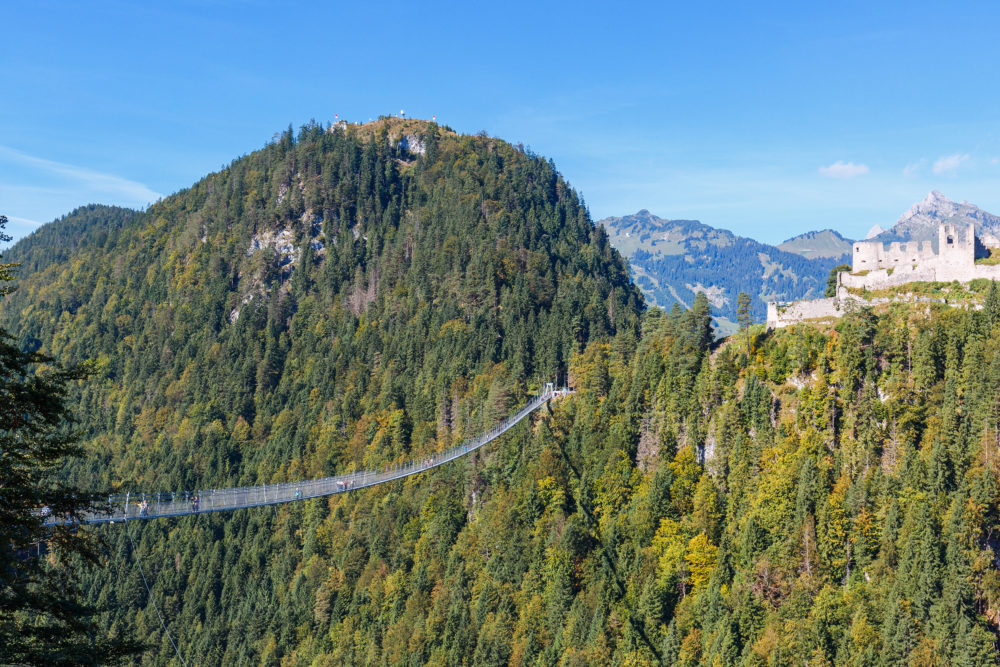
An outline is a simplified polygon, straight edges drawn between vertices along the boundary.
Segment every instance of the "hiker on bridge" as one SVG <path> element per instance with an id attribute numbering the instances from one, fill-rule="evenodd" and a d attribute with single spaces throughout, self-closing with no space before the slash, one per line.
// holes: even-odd
<path id="1" fill-rule="evenodd" d="M 192 497 L 191 506 L 192 512 L 198 512 L 199 510 L 199 497 L 196 495 Z"/>

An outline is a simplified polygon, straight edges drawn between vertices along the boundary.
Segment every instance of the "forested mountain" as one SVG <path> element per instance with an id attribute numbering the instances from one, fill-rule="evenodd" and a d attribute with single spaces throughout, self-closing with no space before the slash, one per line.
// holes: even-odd
<path id="1" fill-rule="evenodd" d="M 18 244 L 14 253 L 20 266 L 20 273 L 25 276 L 32 276 L 47 267 L 65 262 L 78 251 L 96 246 L 114 245 L 121 230 L 136 218 L 138 212 L 125 208 L 92 204 L 77 209 L 50 224 L 44 225 L 31 235 L 31 240 Z"/>
<path id="2" fill-rule="evenodd" d="M 753 312 L 758 322 L 765 317 L 767 301 L 782 301 L 822 297 L 830 271 L 834 266 L 850 261 L 851 244 L 833 231 L 817 232 L 790 239 L 778 248 L 691 220 L 664 220 L 644 209 L 633 215 L 606 218 L 597 222 L 607 229 L 613 246 L 628 257 L 634 280 L 651 302 L 666 308 L 677 302 L 690 308 L 696 292 L 704 292 L 712 304 L 719 330 L 726 334 L 735 331 L 737 297 L 740 291 L 751 294 Z"/>
<path id="3" fill-rule="evenodd" d="M 690 309 L 644 309 L 623 261 L 549 162 L 492 138 L 459 136 L 433 124 L 389 120 L 358 128 L 303 128 L 131 218 L 98 208 L 75 212 L 86 238 L 66 258 L 57 258 L 58 233 L 23 240 L 5 259 L 40 257 L 0 309 L 0 323 L 57 359 L 97 358 L 101 374 L 79 387 L 76 402 L 93 456 L 65 473 L 83 483 L 158 491 L 314 477 L 439 449 L 504 414 L 540 382 L 565 373 L 576 391 L 468 459 L 392 484 L 292 505 L 130 524 L 155 600 L 188 664 L 342 665 L 997 664 L 1000 522 L 1000 295 L 994 287 L 980 311 L 900 304 L 846 315 L 833 329 L 800 325 L 765 334 L 758 327 L 713 345 L 710 303 L 693 294 Z M 87 583 L 109 633 L 149 640 L 145 664 L 175 663 L 120 525 L 97 528 L 108 536 L 107 567 L 89 573 Z"/>
<path id="4" fill-rule="evenodd" d="M 18 291 L 4 301 L 0 322 L 27 346 L 69 363 L 94 357 L 101 372 L 80 391 L 77 406 L 95 456 L 66 474 L 88 488 L 187 489 L 313 477 L 436 450 L 493 422 L 544 381 L 566 377 L 569 358 L 591 340 L 607 339 L 619 330 L 637 332 L 642 301 L 621 259 L 550 163 L 496 139 L 461 136 L 435 124 L 389 119 L 364 126 L 304 127 L 297 137 L 289 129 L 279 140 L 139 214 L 101 207 L 83 208 L 39 230 L 8 251 L 4 260 L 24 263 Z M 287 599 L 288 587 L 316 550 L 302 548 L 301 507 L 278 513 L 251 513 L 146 528 L 140 540 L 156 565 L 176 630 L 198 663 L 271 658 L 295 649 L 297 628 L 312 619 L 315 599 L 302 608 Z M 355 557 L 377 569 L 397 546 L 410 562 L 423 523 L 446 555 L 474 492 L 480 506 L 516 459 L 481 477 L 459 466 L 422 484 L 346 499 L 343 507 L 362 506 L 376 524 L 333 532 L 373 555 Z M 108 626 L 146 637 L 156 630 L 133 605 L 139 581 L 103 573 L 92 581 L 99 602 L 120 601 Z M 440 583 L 439 559 L 421 563 L 422 588 Z M 322 577 L 299 590 L 311 600 L 332 571 L 324 569 Z M 318 505 L 307 510 L 321 520 L 344 511 Z"/>

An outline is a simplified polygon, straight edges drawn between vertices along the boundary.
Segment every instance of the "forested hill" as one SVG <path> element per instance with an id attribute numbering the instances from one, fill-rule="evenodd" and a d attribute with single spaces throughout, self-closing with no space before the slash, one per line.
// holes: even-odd
<path id="1" fill-rule="evenodd" d="M 44 225 L 27 237 L 23 239 L 10 251 L 20 265 L 19 275 L 32 277 L 48 267 L 68 261 L 77 251 L 95 247 L 114 246 L 121 229 L 141 217 L 136 210 L 119 207 L 92 204 L 80 207 L 50 224 Z"/>
<path id="2" fill-rule="evenodd" d="M 328 131 L 314 124 L 292 133 L 139 214 L 109 207 L 86 207 L 44 227 L 11 249 L 6 260 L 24 263 L 19 290 L 3 304 L 2 322 L 12 332 L 63 361 L 98 358 L 103 372 L 80 406 L 91 419 L 102 419 L 98 432 L 112 464 L 103 481 L 153 482 L 163 489 L 269 480 L 310 459 L 310 469 L 388 460 L 410 447 L 428 447 L 503 411 L 533 385 L 565 375 L 569 356 L 589 339 L 611 336 L 620 326 L 635 329 L 641 302 L 622 261 L 551 164 L 494 138 L 459 136 L 435 124 L 391 119 Z M 317 446 L 307 429 L 326 423 L 343 437 L 359 420 L 379 416 L 393 423 L 391 446 L 373 445 L 369 451 L 347 451 L 331 432 L 321 461 L 303 449 Z M 314 406 L 281 433 L 292 440 L 273 443 L 272 420 L 307 401 L 312 391 Z M 244 448 L 230 438 L 205 438 L 204 428 L 219 428 L 230 437 L 237 420 L 245 437 L 267 449 Z M 473 393 L 491 414 L 467 414 Z M 176 431 L 184 436 L 166 446 Z"/>
<path id="3" fill-rule="evenodd" d="M 98 375 L 80 389 L 77 406 L 94 457 L 67 472 L 87 488 L 171 490 L 280 481 L 369 467 L 439 449 L 493 422 L 544 381 L 566 378 L 569 359 L 590 341 L 637 335 L 642 302 L 622 260 L 551 163 L 495 138 L 462 136 L 432 123 L 388 119 L 363 126 L 303 127 L 140 213 L 102 207 L 86 207 L 39 230 L 6 253 L 5 261 L 24 262 L 18 290 L 3 301 L 0 323 L 26 345 L 66 362 L 97 359 Z M 177 564 L 158 578 L 179 634 L 197 663 L 219 663 L 286 654 L 296 647 L 296 628 L 312 622 L 317 587 L 333 575 L 332 562 L 290 602 L 287 589 L 302 568 L 341 538 L 351 543 L 350 588 L 360 568 L 390 565 L 408 568 L 421 559 L 419 591 L 441 583 L 443 560 L 468 512 L 477 512 L 519 464 L 513 446 L 491 472 L 473 474 L 463 466 L 431 476 L 431 483 L 396 488 L 345 500 L 343 507 L 313 505 L 308 528 L 299 509 L 148 527 L 141 538 L 145 549 Z M 145 637 L 153 632 L 133 605 L 136 580 L 117 581 L 105 571 L 92 580 L 95 600 L 121 599 L 108 623 Z M 314 532 L 332 513 L 342 522 L 355 505 L 376 523 Z M 437 556 L 415 554 L 413 539 L 425 531 Z M 300 534 L 311 544 L 303 555 Z"/>
<path id="4" fill-rule="evenodd" d="M 747 292 L 752 298 L 752 308 L 758 322 L 764 319 L 767 302 L 823 297 L 829 272 L 834 266 L 849 261 L 850 244 L 834 232 L 808 234 L 775 247 L 691 220 L 664 220 L 642 209 L 637 214 L 606 218 L 598 222 L 608 230 L 613 245 L 629 259 L 634 280 L 651 302 L 667 309 L 675 302 L 691 308 L 696 292 L 704 292 L 712 304 L 720 330 L 727 335 L 735 330 L 738 292 Z M 822 236 L 822 249 L 815 243 L 817 236 Z"/>
<path id="5" fill-rule="evenodd" d="M 834 328 L 802 325 L 768 333 L 757 327 L 713 345 L 709 301 L 698 293 L 689 308 L 643 309 L 621 259 L 550 163 L 493 138 L 459 136 L 432 124 L 393 120 L 359 128 L 305 127 L 129 219 L 99 207 L 75 213 L 85 238 L 58 260 L 59 234 L 43 231 L 18 245 L 8 259 L 43 254 L 0 311 L 0 322 L 29 344 L 64 360 L 96 358 L 99 373 L 74 396 L 92 457 L 64 472 L 84 485 L 170 490 L 306 478 L 433 452 L 504 414 L 538 382 L 565 371 L 576 391 L 468 458 L 394 484 L 281 506 L 129 524 L 153 594 L 148 598 L 123 526 L 107 526 L 107 565 L 85 575 L 106 632 L 150 641 L 144 664 L 178 663 L 151 603 L 155 600 L 187 664 L 344 665 L 700 665 L 986 665 L 1000 662 L 1000 486 L 1000 290 L 993 286 L 978 312 L 927 302 L 849 313 Z"/>

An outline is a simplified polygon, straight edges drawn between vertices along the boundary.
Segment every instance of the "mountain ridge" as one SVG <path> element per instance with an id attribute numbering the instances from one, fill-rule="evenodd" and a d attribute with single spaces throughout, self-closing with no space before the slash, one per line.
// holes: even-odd
<path id="1" fill-rule="evenodd" d="M 644 304 L 623 260 L 591 220 L 579 196 L 548 161 L 496 138 L 453 134 L 433 124 L 381 122 L 363 128 L 309 126 L 292 131 L 141 212 L 87 206 L 45 226 L 5 252 L 4 261 L 24 262 L 17 290 L 0 301 L 0 324 L 25 345 L 66 363 L 95 359 L 95 375 L 70 395 L 91 455 L 65 472 L 87 489 L 161 492 L 309 479 L 433 455 L 490 426 L 546 381 L 565 381 L 587 345 L 629 330 L 635 340 Z M 450 587 L 450 556 L 480 525 L 518 531 L 530 512 L 488 519 L 507 511 L 512 494 L 534 493 L 535 430 L 520 426 L 489 448 L 412 480 L 274 511 L 247 511 L 132 527 L 136 542 L 152 552 L 170 554 L 168 567 L 155 569 L 150 581 L 154 595 L 169 602 L 171 632 L 191 664 L 272 663 L 282 656 L 339 649 L 329 643 L 330 627 L 350 626 L 381 603 L 365 601 L 368 575 L 394 571 L 412 610 L 411 630 L 432 616 L 431 591 Z M 107 631 L 149 638 L 147 602 L 135 599 L 134 579 L 99 570 L 86 575 L 92 601 L 102 600 Z M 476 635 L 434 632 L 407 653 L 423 662 L 472 663 Z M 519 549 L 513 539 L 495 561 L 520 579 Z M 113 554 L 126 547 L 120 531 L 108 533 Z M 149 659 L 167 661 L 156 634 Z M 363 633 L 378 640 L 387 628 L 371 623 Z M 363 658 L 328 659 L 355 665 Z M 303 644 L 314 636 L 327 645 Z"/>
<path id="2" fill-rule="evenodd" d="M 853 240 L 845 237 L 835 230 L 828 228 L 826 229 L 806 232 L 790 238 L 775 246 L 779 249 L 801 255 L 807 258 L 826 257 L 839 258 L 851 252 Z"/>
<path id="3" fill-rule="evenodd" d="M 697 292 L 704 292 L 714 307 L 715 321 L 720 333 L 727 334 L 735 330 L 738 293 L 743 290 L 751 294 L 753 314 L 758 320 L 762 318 L 769 300 L 793 300 L 823 296 L 829 272 L 833 267 L 849 259 L 850 243 L 836 232 L 810 232 L 785 241 L 786 248 L 773 246 L 692 220 L 667 220 L 642 209 L 636 214 L 602 219 L 595 223 L 608 229 L 610 241 L 627 258 L 635 281 L 650 302 L 668 309 L 674 302 L 689 308 Z M 813 259 L 802 252 L 814 244 L 809 239 L 823 241 L 823 253 Z M 834 254 L 839 246 L 844 252 Z"/>
<path id="4" fill-rule="evenodd" d="M 937 190 L 931 190 L 924 199 L 914 204 L 898 218 L 894 225 L 887 230 L 873 229 L 868 239 L 886 242 L 897 241 L 920 241 L 929 240 L 937 244 L 937 226 L 941 223 L 973 224 L 978 235 L 989 234 L 995 236 L 1000 235 L 1000 217 L 986 211 L 967 201 L 955 202 Z"/>

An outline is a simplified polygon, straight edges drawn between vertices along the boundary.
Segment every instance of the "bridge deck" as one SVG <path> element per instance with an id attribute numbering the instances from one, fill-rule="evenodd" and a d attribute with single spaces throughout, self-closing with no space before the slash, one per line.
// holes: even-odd
<path id="1" fill-rule="evenodd" d="M 130 493 L 111 496 L 105 506 L 85 513 L 82 519 L 84 523 L 113 523 L 117 521 L 139 520 L 232 510 L 267 505 L 272 505 L 347 492 L 400 479 L 443 465 L 478 449 L 505 433 L 551 398 L 568 392 L 570 390 L 555 390 L 550 382 L 542 392 L 521 409 L 485 433 L 442 452 L 383 467 L 377 470 L 356 472 L 318 479 L 257 486 L 200 490 L 191 492 L 163 493 Z M 140 512 L 138 502 L 146 501 L 147 507 L 144 512 Z M 62 523 L 59 519 L 51 518 L 46 523 Z"/>

